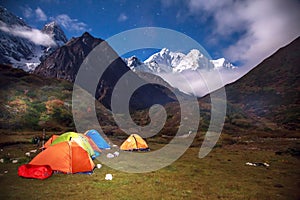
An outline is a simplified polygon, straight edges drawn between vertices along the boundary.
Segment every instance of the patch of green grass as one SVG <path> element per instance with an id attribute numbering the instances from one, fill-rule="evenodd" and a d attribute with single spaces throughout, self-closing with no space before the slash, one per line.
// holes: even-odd
<path id="1" fill-rule="evenodd" d="M 298 187 L 300 183 L 299 159 L 288 154 L 276 155 L 274 151 L 268 150 L 255 150 L 244 148 L 231 148 L 231 145 L 224 148 L 216 148 L 209 155 L 202 159 L 198 159 L 199 148 L 189 148 L 185 154 L 172 164 L 157 171 L 140 174 L 136 174 L 120 172 L 105 166 L 100 169 L 95 169 L 93 175 L 73 174 L 55 174 L 48 179 L 44 180 L 25 179 L 17 176 L 17 172 L 18 166 L 22 163 L 14 164 L 7 162 L 0 164 L 0 184 L 1 182 L 0 195 L 0 199 L 41 199 L 47 197 L 47 199 L 157 199 L 298 199 L 299 195 Z M 21 144 L 17 145 L 4 147 L 1 155 L 9 153 L 14 157 L 24 157 L 24 153 L 34 147 L 32 144 Z M 270 167 L 257 167 L 244 165 L 247 162 L 266 162 L 270 164 Z M 159 149 L 164 145 L 153 143 L 154 141 L 149 142 L 150 147 Z M 112 181 L 106 181 L 104 178 L 106 173 L 110 173 L 114 176 Z"/>

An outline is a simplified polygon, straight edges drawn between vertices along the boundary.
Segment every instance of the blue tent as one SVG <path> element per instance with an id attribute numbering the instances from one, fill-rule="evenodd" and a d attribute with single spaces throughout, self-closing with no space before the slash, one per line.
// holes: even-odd
<path id="1" fill-rule="evenodd" d="M 98 148 L 103 149 L 109 149 L 110 147 L 110 146 L 104 139 L 97 130 L 96 130 L 93 129 L 88 131 L 84 134 L 87 136 L 91 138 L 98 147 Z"/>

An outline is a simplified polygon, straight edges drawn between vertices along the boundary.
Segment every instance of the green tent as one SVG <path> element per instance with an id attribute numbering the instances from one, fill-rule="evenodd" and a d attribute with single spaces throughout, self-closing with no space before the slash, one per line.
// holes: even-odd
<path id="1" fill-rule="evenodd" d="M 89 155 L 93 158 L 95 155 L 95 153 L 93 149 L 88 141 L 88 137 L 87 139 L 86 136 L 82 134 L 74 132 L 68 132 L 61 135 L 54 140 L 51 145 L 52 146 L 59 143 L 67 141 L 74 141 L 80 146 L 87 151 Z"/>

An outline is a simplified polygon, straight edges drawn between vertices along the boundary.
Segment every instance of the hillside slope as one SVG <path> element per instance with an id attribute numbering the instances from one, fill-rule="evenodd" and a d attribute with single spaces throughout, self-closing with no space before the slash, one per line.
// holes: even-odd
<path id="1" fill-rule="evenodd" d="M 41 77 L 36 75 L 27 73 L 20 69 L 13 68 L 10 66 L 0 64 L 0 129 L 13 130 L 11 131 L 34 130 L 40 130 L 45 129 L 49 131 L 53 130 L 58 131 L 75 130 L 72 113 L 72 96 L 73 84 L 67 81 Z M 104 106 L 99 103 L 96 103 L 96 109 L 99 114 L 98 117 L 103 126 L 113 121 L 110 113 Z M 82 118 L 88 121 L 90 119 L 86 119 Z"/>
<path id="2" fill-rule="evenodd" d="M 281 49 L 280 49 L 257 66 L 236 82 L 226 86 L 227 98 L 229 103 L 233 104 L 239 107 L 249 114 L 261 118 L 265 118 L 275 123 L 280 127 L 298 131 L 300 127 L 300 37 Z"/>

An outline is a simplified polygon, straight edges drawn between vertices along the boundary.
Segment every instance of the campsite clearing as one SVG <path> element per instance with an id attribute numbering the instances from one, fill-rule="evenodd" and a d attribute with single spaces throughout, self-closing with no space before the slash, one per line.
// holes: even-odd
<path id="1" fill-rule="evenodd" d="M 0 163 L 0 199 L 42 199 L 46 197 L 50 199 L 99 199 L 105 197 L 105 199 L 299 199 L 300 195 L 298 189 L 300 185 L 300 162 L 299 157 L 284 152 L 279 155 L 273 148 L 267 148 L 268 146 L 273 147 L 277 145 L 275 139 L 268 143 L 268 139 L 264 144 L 264 148 L 260 148 L 261 144 L 241 145 L 228 145 L 220 147 L 216 147 L 209 155 L 202 159 L 198 159 L 199 147 L 189 148 L 183 156 L 172 164 L 164 168 L 154 172 L 139 174 L 133 174 L 117 171 L 104 165 L 99 169 L 95 169 L 93 175 L 77 174 L 53 174 L 53 176 L 45 180 L 26 179 L 18 176 L 17 171 L 18 167 L 22 164 L 26 163 L 31 159 L 25 157 L 25 153 L 36 147 L 32 144 L 28 143 L 14 144 L 2 146 L 0 152 L 1 158 L 4 158 L 4 163 Z M 154 139 L 150 139 L 148 144 L 152 151 L 161 148 L 165 144 L 159 144 Z M 259 167 L 246 165 L 247 162 L 265 162 L 271 165 L 268 167 L 259 166 Z M 285 140 L 286 148 L 299 143 L 299 140 Z M 113 174 L 113 181 L 107 181 L 104 179 L 106 174 Z M 11 162 L 10 158 L 19 158 L 19 162 L 15 164 Z"/>

